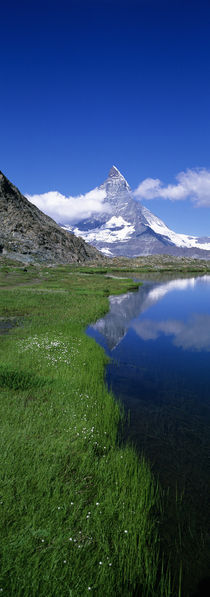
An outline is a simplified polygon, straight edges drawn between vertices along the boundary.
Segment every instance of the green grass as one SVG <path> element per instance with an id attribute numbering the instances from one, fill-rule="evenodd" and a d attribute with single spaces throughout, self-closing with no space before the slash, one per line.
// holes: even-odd
<path id="1" fill-rule="evenodd" d="M 123 415 L 120 407 L 106 388 L 104 382 L 104 368 L 106 357 L 102 349 L 84 333 L 86 325 L 105 314 L 108 307 L 107 295 L 122 292 L 135 287 L 131 280 L 109 279 L 94 273 L 90 276 L 85 276 L 76 271 L 72 273 L 68 267 L 19 269 L 9 266 L 0 274 L 0 318 L 16 317 L 20 324 L 1 337 L 0 354 L 0 414 L 2 426 L 0 455 L 2 475 L 1 502 L 1 538 L 2 562 L 0 587 L 3 595 L 19 597 L 83 597 L 90 594 L 100 597 L 132 596 L 163 597 L 178 594 L 170 586 L 170 576 L 160 556 L 159 522 L 162 515 L 162 503 L 159 489 L 145 460 L 140 461 L 132 447 L 118 445 L 118 431 Z"/>

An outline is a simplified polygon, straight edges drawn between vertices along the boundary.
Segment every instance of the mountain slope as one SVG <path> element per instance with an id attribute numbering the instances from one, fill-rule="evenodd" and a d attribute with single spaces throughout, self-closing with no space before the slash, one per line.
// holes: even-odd
<path id="1" fill-rule="evenodd" d="M 178 234 L 169 229 L 162 221 L 134 199 L 131 189 L 124 177 L 114 165 L 110 171 L 108 177 L 104 183 L 98 188 L 106 191 L 106 196 L 104 200 L 105 204 L 109 206 L 109 211 L 105 211 L 94 217 L 78 222 L 77 226 L 71 227 L 63 227 L 69 230 L 73 230 L 77 236 L 82 236 L 87 242 L 92 244 L 106 255 L 111 256 L 120 256 L 134 257 L 142 255 L 156 254 L 168 254 L 180 256 L 203 257 L 210 258 L 210 238 L 198 238 L 182 234 Z"/>
<path id="2" fill-rule="evenodd" d="M 10 181 L 0 171 L 0 253 L 28 262 L 32 261 L 64 263 L 73 262 L 81 262 L 92 260 L 101 259 L 100 253 L 84 241 L 65 231 L 49 217 L 40 211 L 37 207 L 30 203 Z"/>

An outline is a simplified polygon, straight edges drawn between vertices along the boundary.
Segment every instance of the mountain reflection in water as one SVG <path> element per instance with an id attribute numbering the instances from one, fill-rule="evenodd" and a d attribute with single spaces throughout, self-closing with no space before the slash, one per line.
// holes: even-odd
<path id="1" fill-rule="evenodd" d="M 110 307 L 109 312 L 104 317 L 88 328 L 87 333 L 94 337 L 94 331 L 100 333 L 103 337 L 106 343 L 108 349 L 112 351 L 124 337 L 129 327 L 133 328 L 137 334 L 145 340 L 150 339 L 155 339 L 162 333 L 169 335 L 174 335 L 177 339 L 174 343 L 185 348 L 205 349 L 210 350 L 210 314 L 193 314 L 191 318 L 186 322 L 175 320 L 164 320 L 157 322 L 149 319 L 141 321 L 138 317 L 170 292 L 175 291 L 185 291 L 190 288 L 194 288 L 196 284 L 206 285 L 210 284 L 210 276 L 204 276 L 200 278 L 196 278 L 171 280 L 163 284 L 147 282 L 137 292 L 124 294 L 119 296 L 113 296 L 109 298 Z M 103 339 L 101 337 L 101 344 L 104 345 Z"/>
<path id="2" fill-rule="evenodd" d="M 88 328 L 87 333 L 103 346 L 111 359 L 106 369 L 106 378 L 108 386 L 124 405 L 125 410 L 130 412 L 129 423 L 125 430 L 125 438 L 133 442 L 140 453 L 143 452 L 149 460 L 153 470 L 159 477 L 163 487 L 170 487 L 171 492 L 184 491 L 183 506 L 186 518 L 183 524 L 185 528 L 190 528 L 192 535 L 192 545 L 185 548 L 189 560 L 187 564 L 188 576 L 186 583 L 191 584 L 191 594 L 186 587 L 184 595 L 193 594 L 193 583 L 208 574 L 209 561 L 210 521 L 209 499 L 210 491 L 210 439 L 209 435 L 210 409 L 210 276 L 170 279 L 158 282 L 154 280 L 144 281 L 138 291 L 119 296 L 110 297 L 110 309 L 106 316 Z M 172 536 L 176 531 L 175 526 L 171 530 Z M 197 569 L 194 562 L 197 558 Z"/>

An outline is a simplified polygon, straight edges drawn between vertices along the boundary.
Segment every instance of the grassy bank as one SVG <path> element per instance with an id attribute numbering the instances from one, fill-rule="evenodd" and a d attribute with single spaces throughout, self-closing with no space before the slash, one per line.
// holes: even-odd
<path id="1" fill-rule="evenodd" d="M 92 271 L 96 273 L 122 272 L 147 273 L 157 274 L 158 272 L 163 273 L 187 275 L 194 273 L 203 273 L 210 274 L 210 260 L 200 259 L 195 259 L 191 257 L 178 257 L 166 255 L 150 255 L 148 256 L 142 256 L 134 258 L 118 257 L 110 258 L 106 258 L 102 264 L 93 264 L 87 268 L 83 265 L 80 269 L 84 272 L 86 268 L 88 272 Z"/>
<path id="2" fill-rule="evenodd" d="M 145 462 L 140 461 L 131 447 L 119 447 L 117 439 L 119 424 L 122 418 L 120 408 L 104 385 L 104 366 L 106 358 L 102 349 L 84 333 L 85 327 L 108 311 L 108 294 L 124 292 L 134 287 L 133 281 L 107 278 L 96 274 L 86 275 L 76 271 L 72 273 L 68 267 L 46 268 L 30 267 L 26 270 L 4 265 L 0 278 L 0 322 L 10 322 L 12 327 L 8 334 L 1 335 L 0 380 L 2 435 L 1 453 L 3 476 L 0 502 L 2 527 L 2 571 L 0 585 L 3 596 L 80 597 L 91 594 L 97 596 L 131 596 L 135 595 L 165 597 L 178 594 L 171 589 L 167 572 L 161 573 L 158 531 L 162 505 L 158 489 Z"/>

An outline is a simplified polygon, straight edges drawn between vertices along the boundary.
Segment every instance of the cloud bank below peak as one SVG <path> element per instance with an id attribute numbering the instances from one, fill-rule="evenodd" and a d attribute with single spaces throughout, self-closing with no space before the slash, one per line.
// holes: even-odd
<path id="1" fill-rule="evenodd" d="M 143 199 L 148 200 L 160 198 L 175 201 L 190 199 L 193 202 L 195 207 L 210 207 L 210 170 L 203 168 L 196 169 L 188 169 L 185 171 L 179 173 L 176 177 L 176 184 L 170 184 L 165 186 L 160 179 L 148 178 L 144 179 L 139 185 L 133 194 L 139 200 Z"/>
<path id="2" fill-rule="evenodd" d="M 62 225 L 74 224 L 80 220 L 87 218 L 94 214 L 100 213 L 105 211 L 109 212 L 109 206 L 103 201 L 106 197 L 106 193 L 104 190 L 96 188 L 83 195 L 73 196 L 66 196 L 56 191 L 52 191 L 42 194 L 26 195 L 28 200 L 39 208 L 39 209 L 52 218 L 58 223 Z"/>

